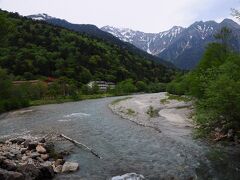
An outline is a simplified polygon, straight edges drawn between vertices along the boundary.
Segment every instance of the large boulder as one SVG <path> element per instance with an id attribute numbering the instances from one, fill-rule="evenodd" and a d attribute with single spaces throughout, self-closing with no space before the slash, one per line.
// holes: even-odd
<path id="1" fill-rule="evenodd" d="M 74 162 L 65 162 L 63 165 L 62 169 L 62 173 L 70 172 L 74 172 L 78 170 L 79 168 L 79 164 Z"/>
<path id="2" fill-rule="evenodd" d="M 4 170 L 0 168 L 0 179 L 3 180 L 23 180 L 25 179 L 22 173 L 11 171 Z"/>
<path id="3" fill-rule="evenodd" d="M 111 178 L 110 180 L 144 180 L 145 179 L 143 175 L 138 174 L 134 173 L 128 173 L 126 174 L 125 174 L 121 176 L 116 176 Z"/>

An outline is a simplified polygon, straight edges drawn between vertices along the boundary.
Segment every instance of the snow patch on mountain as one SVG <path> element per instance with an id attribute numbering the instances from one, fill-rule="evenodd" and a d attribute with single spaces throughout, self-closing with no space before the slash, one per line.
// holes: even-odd
<path id="1" fill-rule="evenodd" d="M 44 13 L 40 14 L 32 15 L 26 16 L 34 20 L 43 20 L 54 19 L 54 17 L 52 17 Z"/>
<path id="2" fill-rule="evenodd" d="M 131 43 L 137 47 L 149 53 L 149 54 L 156 55 L 163 51 L 184 29 L 185 28 L 183 28 L 179 26 L 175 26 L 171 29 L 170 30 L 158 33 L 145 33 L 140 31 L 136 31 L 126 28 L 117 28 L 109 26 L 105 26 L 101 28 L 102 30 L 112 34 L 113 35 L 119 38 L 120 40 Z"/>

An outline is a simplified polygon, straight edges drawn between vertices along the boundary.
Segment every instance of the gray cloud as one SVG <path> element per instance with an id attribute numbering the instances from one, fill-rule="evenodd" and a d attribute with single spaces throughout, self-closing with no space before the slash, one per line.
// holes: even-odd
<path id="1" fill-rule="evenodd" d="M 239 0 L 0 0 L 0 8 L 10 11 L 18 12 L 23 15 L 26 15 L 40 13 L 46 13 L 52 16 L 63 18 L 75 23 L 85 23 L 94 24 L 99 26 L 110 25 L 118 27 L 127 27 L 148 32 L 158 32 L 170 28 L 174 25 L 188 26 L 190 24 L 195 21 L 202 20 L 219 20 L 230 16 L 230 8 L 239 8 L 240 4 Z"/>

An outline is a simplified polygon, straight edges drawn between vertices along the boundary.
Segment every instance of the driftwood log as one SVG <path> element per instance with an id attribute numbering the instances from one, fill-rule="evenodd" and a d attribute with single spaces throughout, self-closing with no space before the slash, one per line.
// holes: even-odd
<path id="1" fill-rule="evenodd" d="M 61 134 L 60 133 L 60 137 L 62 137 L 67 140 L 78 146 L 82 146 L 83 147 L 92 153 L 92 154 L 100 159 L 101 159 L 103 158 L 96 153 L 94 151 L 92 148 L 90 148 L 84 144 L 72 139 L 71 138 L 66 136 L 67 135 Z"/>

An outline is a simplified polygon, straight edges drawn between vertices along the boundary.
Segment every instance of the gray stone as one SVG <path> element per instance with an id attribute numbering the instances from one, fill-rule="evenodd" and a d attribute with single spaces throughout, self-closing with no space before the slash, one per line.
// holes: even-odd
<path id="1" fill-rule="evenodd" d="M 31 141 L 31 140 L 28 139 L 26 140 L 22 143 L 25 148 L 28 148 L 28 146 Z"/>
<path id="2" fill-rule="evenodd" d="M 46 153 L 46 149 L 41 145 L 37 145 L 36 150 L 37 152 L 41 154 L 45 154 Z"/>
<path id="3" fill-rule="evenodd" d="M 78 170 L 79 168 L 79 164 L 74 162 L 65 162 L 62 168 L 62 172 L 64 173 L 69 172 L 74 172 Z"/>
<path id="4" fill-rule="evenodd" d="M 54 164 L 57 168 L 58 165 L 63 165 L 65 161 L 62 159 L 57 159 L 54 163 Z"/>
<path id="5" fill-rule="evenodd" d="M 33 164 L 34 165 L 35 164 L 33 159 L 32 158 L 28 158 L 27 160 L 27 164 Z"/>
<path id="6" fill-rule="evenodd" d="M 13 171 L 17 169 L 17 166 L 15 162 L 11 160 L 7 159 L 6 159 L 1 163 L 1 167 L 4 169 L 8 170 L 9 171 Z"/>
<path id="7" fill-rule="evenodd" d="M 45 138 L 43 138 L 38 142 L 43 143 L 45 143 L 46 142 Z"/>
<path id="8" fill-rule="evenodd" d="M 16 139 L 11 139 L 10 142 L 12 142 L 13 144 L 17 144 L 15 143 L 20 144 L 22 143 L 26 140 L 23 138 L 14 138 Z"/>
<path id="9" fill-rule="evenodd" d="M 40 154 L 37 152 L 32 152 L 30 155 L 30 157 L 34 159 L 35 158 L 40 157 Z"/>
<path id="10" fill-rule="evenodd" d="M 55 173 L 61 173 L 62 171 L 62 167 L 64 166 L 61 165 L 57 165 L 59 166 L 54 167 L 56 166 L 53 167 Z"/>
<path id="11" fill-rule="evenodd" d="M 3 180 L 23 180 L 25 179 L 22 173 L 11 171 L 4 170 L 0 168 L 0 179 Z"/>
<path id="12" fill-rule="evenodd" d="M 6 157 L 1 155 L 0 158 L 0 165 L 6 158 Z"/>
<path id="13" fill-rule="evenodd" d="M 21 148 L 20 150 L 22 155 L 23 154 L 27 151 L 27 148 Z"/>
<path id="14" fill-rule="evenodd" d="M 51 166 L 53 164 L 49 161 L 46 161 L 40 164 L 42 166 Z"/>
<path id="15" fill-rule="evenodd" d="M 37 160 L 41 163 L 45 162 L 44 161 L 41 157 L 37 157 L 36 160 Z"/>
<path id="16" fill-rule="evenodd" d="M 54 173 L 53 167 L 51 166 L 42 166 L 39 168 L 41 173 L 39 179 L 49 179 L 53 178 L 55 174 Z"/>
<path id="17" fill-rule="evenodd" d="M 47 154 L 41 154 L 41 158 L 45 161 L 49 159 L 49 155 Z"/>
<path id="18" fill-rule="evenodd" d="M 32 164 L 28 164 L 18 167 L 17 171 L 23 174 L 24 174 L 26 180 L 27 179 L 31 180 L 34 179 L 39 179 L 40 175 L 41 177 L 41 172 L 37 167 Z"/>
<path id="19" fill-rule="evenodd" d="M 15 158 L 15 155 L 11 153 L 7 152 L 5 154 L 4 152 L 4 157 L 5 155 L 7 159 L 11 159 L 11 160 Z"/>
<path id="20" fill-rule="evenodd" d="M 22 153 L 18 150 L 16 149 L 11 149 L 10 152 L 11 153 L 15 155 Z"/>
<path id="21" fill-rule="evenodd" d="M 23 162 L 24 161 L 28 160 L 29 157 L 25 155 L 23 155 L 22 158 Z"/>
<path id="22" fill-rule="evenodd" d="M 32 150 L 36 148 L 38 144 L 37 142 L 29 142 L 27 147 L 28 147 L 29 150 Z"/>

